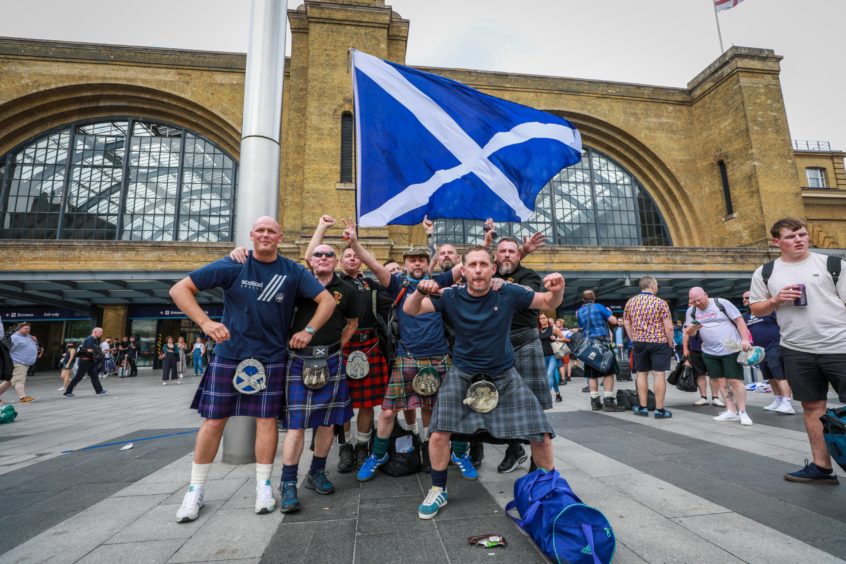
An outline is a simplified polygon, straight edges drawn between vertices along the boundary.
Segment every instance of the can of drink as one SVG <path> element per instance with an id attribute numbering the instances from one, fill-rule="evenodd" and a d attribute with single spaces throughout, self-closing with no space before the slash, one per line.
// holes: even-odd
<path id="1" fill-rule="evenodd" d="M 797 287 L 798 291 L 801 293 L 800 297 L 794 300 L 794 306 L 806 307 L 808 304 L 807 300 L 806 287 L 804 284 L 798 284 Z"/>

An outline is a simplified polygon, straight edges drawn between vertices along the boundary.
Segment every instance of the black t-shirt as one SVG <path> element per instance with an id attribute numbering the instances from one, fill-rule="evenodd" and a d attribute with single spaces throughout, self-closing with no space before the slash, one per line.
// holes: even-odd
<path id="1" fill-rule="evenodd" d="M 336 306 L 332 315 L 329 319 L 312 337 L 309 346 L 326 345 L 331 345 L 340 342 L 342 332 L 346 325 L 346 318 L 360 318 L 363 301 L 363 292 L 359 292 L 353 285 L 341 279 L 336 272 L 325 288 L 335 299 Z M 295 303 L 296 310 L 293 319 L 290 334 L 292 335 L 304 329 L 313 316 L 317 308 L 317 302 L 307 299 L 297 299 Z"/>
<path id="2" fill-rule="evenodd" d="M 524 267 L 521 263 L 513 273 L 507 275 L 503 275 L 498 272 L 493 277 L 505 279 L 507 282 L 521 285 L 535 292 L 545 292 L 543 285 L 541 276 L 534 270 Z M 537 328 L 537 322 L 538 314 L 537 310 L 525 309 L 515 313 L 510 329 L 513 332 L 517 330 L 529 328 Z"/>
<path id="3" fill-rule="evenodd" d="M 361 308 L 362 306 L 361 315 L 359 318 L 358 329 L 374 329 L 378 327 L 377 317 L 374 314 L 374 295 L 375 293 L 376 314 L 382 318 L 383 322 L 387 319 L 392 303 L 391 297 L 383 287 L 377 282 L 372 279 L 360 274 L 356 279 L 344 273 L 340 273 L 340 278 L 344 281 L 355 287 L 359 294 L 362 301 Z"/>
<path id="4" fill-rule="evenodd" d="M 539 336 L 541 343 L 543 351 L 544 356 L 549 356 L 553 355 L 553 351 L 551 345 L 551 340 L 553 333 L 552 327 L 548 327 L 541 330 Z"/>

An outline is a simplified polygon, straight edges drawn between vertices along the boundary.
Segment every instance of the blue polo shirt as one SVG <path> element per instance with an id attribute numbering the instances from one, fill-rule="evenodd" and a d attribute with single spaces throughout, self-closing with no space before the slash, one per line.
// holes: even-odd
<path id="1" fill-rule="evenodd" d="M 743 313 L 743 318 L 752 336 L 753 344 L 765 348 L 779 344 L 780 340 L 780 331 L 775 312 L 760 318 L 750 313 L 752 312 Z"/>
<path id="2" fill-rule="evenodd" d="M 287 358 L 287 345 L 294 303 L 297 298 L 313 299 L 325 289 L 316 278 L 301 265 L 281 256 L 271 263 L 259 262 L 250 254 L 245 264 L 240 264 L 227 257 L 218 260 L 190 273 L 189 277 L 199 290 L 207 290 L 218 287 L 224 289 L 224 310 L 222 322 L 230 332 L 230 340 L 214 346 L 214 354 L 225 359 L 239 361 L 251 357 L 263 362 L 280 363 Z"/>
<path id="3" fill-rule="evenodd" d="M 510 338 L 510 326 L 515 313 L 526 309 L 531 305 L 535 292 L 517 284 L 506 284 L 498 291 L 490 291 L 482 297 L 471 296 L 465 286 L 452 287 L 444 290 L 441 299 L 433 299 L 432 303 L 437 311 L 443 314 L 455 331 L 455 341 L 453 349 L 453 361 L 456 367 L 468 373 L 475 374 L 483 373 L 499 374 L 514 366 L 514 352 Z"/>
<path id="4" fill-rule="evenodd" d="M 397 317 L 399 332 L 397 351 L 398 356 L 409 355 L 420 358 L 427 357 L 442 356 L 449 353 L 449 345 L 445 334 L 443 320 L 440 313 L 429 313 L 416 316 L 409 316 L 403 310 L 403 306 L 408 296 L 416 290 L 417 280 L 394 274 L 391 279 L 387 289 L 394 300 L 401 293 L 405 280 L 409 282 L 408 288 L 397 307 Z M 451 286 L 453 282 L 452 269 L 432 277 L 442 288 Z"/>
<path id="5" fill-rule="evenodd" d="M 601 304 L 591 303 L 585 303 L 577 312 L 578 325 L 582 329 L 584 336 L 591 338 L 607 338 L 609 335 L 608 319 L 612 314 L 611 310 Z"/>

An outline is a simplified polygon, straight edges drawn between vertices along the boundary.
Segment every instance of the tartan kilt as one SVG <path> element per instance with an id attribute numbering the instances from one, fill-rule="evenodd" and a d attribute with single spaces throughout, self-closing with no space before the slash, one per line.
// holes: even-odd
<path id="1" fill-rule="evenodd" d="M 515 362 L 514 367 L 538 400 L 543 410 L 551 409 L 553 405 L 546 373 L 546 366 L 540 339 L 536 339 L 515 350 L 514 355 Z"/>
<path id="2" fill-rule="evenodd" d="M 280 424 L 283 429 L 303 429 L 323 426 L 342 425 L 351 419 L 353 415 L 347 385 L 347 379 L 343 370 L 341 350 L 326 358 L 329 372 L 328 382 L 321 388 L 316 390 L 308 389 L 302 382 L 303 358 L 311 358 L 298 355 L 296 351 L 289 350 L 286 385 L 286 403 Z"/>
<path id="3" fill-rule="evenodd" d="M 543 441 L 546 433 L 552 438 L 555 434 L 535 396 L 521 378 L 516 369 L 512 368 L 502 373 L 489 375 L 499 392 L 499 404 L 489 413 L 477 413 L 463 403 L 473 375 L 459 369 L 453 364 L 439 392 L 430 423 L 430 430 L 436 432 L 447 432 L 464 436 L 486 433 L 495 439 L 506 440 Z"/>
<path id="4" fill-rule="evenodd" d="M 419 408 L 432 409 L 439 394 L 451 363 L 449 354 L 441 356 L 415 358 L 409 355 L 395 357 L 388 388 L 384 395 L 384 400 L 382 404 L 382 409 L 402 410 L 406 409 L 410 410 Z M 431 366 L 438 371 L 441 381 L 441 387 L 437 393 L 431 396 L 420 396 L 413 388 L 412 384 L 414 378 L 420 369 Z"/>
<path id="5" fill-rule="evenodd" d="M 364 342 L 349 342 L 343 347 L 344 363 L 346 367 L 346 358 L 353 351 L 360 350 L 366 354 L 369 362 L 369 371 L 365 378 L 358 380 L 347 378 L 347 382 L 352 408 L 372 407 L 380 405 L 383 401 L 389 380 L 389 371 L 387 363 L 379 345 L 379 340 L 376 335 Z"/>
<path id="6" fill-rule="evenodd" d="M 233 377 L 240 362 L 215 356 L 203 374 L 191 405 L 202 417 L 210 419 L 219 419 L 235 416 L 247 416 L 261 418 L 276 418 L 282 416 L 285 384 L 285 363 L 264 364 L 267 380 L 267 388 L 259 393 L 251 395 L 239 393 L 232 384 Z"/>

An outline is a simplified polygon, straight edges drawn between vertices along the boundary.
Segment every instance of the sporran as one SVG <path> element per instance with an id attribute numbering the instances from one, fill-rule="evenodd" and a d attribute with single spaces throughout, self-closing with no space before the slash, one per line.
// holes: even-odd
<path id="1" fill-rule="evenodd" d="M 440 375 L 436 368 L 429 366 L 420 369 L 414 377 L 412 383 L 412 387 L 417 394 L 427 397 L 436 394 L 441 384 Z"/>
<path id="2" fill-rule="evenodd" d="M 303 364 L 302 382 L 305 387 L 315 390 L 322 388 L 327 384 L 329 377 L 329 372 L 326 357 L 322 358 L 302 358 Z"/>
<path id="3" fill-rule="evenodd" d="M 237 367 L 232 381 L 235 388 L 239 393 L 250 395 L 256 394 L 266 389 L 267 379 L 266 373 L 263 365 L 257 360 L 250 358 L 239 363 Z"/>
<path id="4" fill-rule="evenodd" d="M 463 404 L 468 406 L 471 409 L 479 413 L 488 413 L 497 407 L 499 399 L 499 394 L 497 389 L 493 382 L 485 375 L 479 375 L 474 377 L 472 382 L 467 391 Z"/>
<path id="5" fill-rule="evenodd" d="M 363 351 L 358 350 L 351 352 L 348 356 L 346 366 L 346 373 L 348 377 L 355 380 L 359 380 L 364 378 L 368 375 L 370 367 L 367 356 Z"/>

